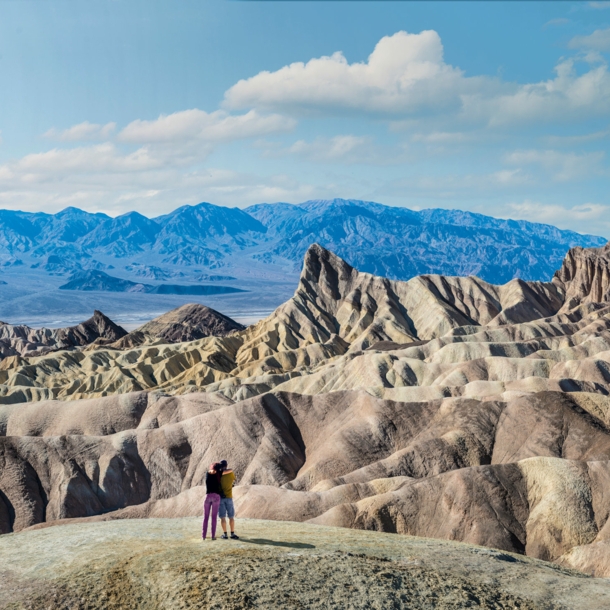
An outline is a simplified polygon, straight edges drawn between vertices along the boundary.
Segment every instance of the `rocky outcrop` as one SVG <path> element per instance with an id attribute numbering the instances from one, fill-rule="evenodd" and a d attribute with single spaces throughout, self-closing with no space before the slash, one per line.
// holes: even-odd
<path id="1" fill-rule="evenodd" d="M 145 346 L 189 342 L 208 337 L 222 337 L 242 331 L 245 327 L 227 316 L 213 309 L 196 303 L 181 306 L 154 319 L 128 334 L 117 341 L 104 343 L 108 348 L 122 350 Z M 99 348 L 100 342 L 87 348 L 91 351 Z"/>
<path id="2" fill-rule="evenodd" d="M 568 311 L 583 303 L 601 303 L 610 301 L 610 243 L 602 248 L 591 248 L 585 249 L 580 247 L 572 248 L 567 254 L 561 267 L 555 274 L 553 282 L 565 295 L 562 311 Z"/>
<path id="3" fill-rule="evenodd" d="M 91 318 L 76 326 L 56 329 L 50 329 L 44 328 L 34 329 L 24 325 L 13 325 L 5 323 L 0 323 L 0 357 L 17 356 L 32 357 L 51 352 L 85 346 L 99 340 L 110 341 L 115 341 L 123 337 L 127 334 L 125 330 L 118 326 L 102 313 L 96 310 Z M 18 358 L 12 362 L 22 362 Z"/>
<path id="4" fill-rule="evenodd" d="M 197 303 L 192 303 L 180 307 L 160 316 L 140 327 L 138 331 L 144 333 L 168 343 L 177 343 L 196 340 L 211 336 L 225 336 L 245 329 L 245 327 L 219 312 L 213 309 Z"/>

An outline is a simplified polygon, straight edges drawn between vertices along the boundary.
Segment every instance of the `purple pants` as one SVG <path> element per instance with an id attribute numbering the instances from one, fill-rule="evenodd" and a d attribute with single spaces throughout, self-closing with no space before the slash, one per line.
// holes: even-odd
<path id="1" fill-rule="evenodd" d="M 207 535 L 208 521 L 211 509 L 212 516 L 211 519 L 211 528 L 212 538 L 216 538 L 216 531 L 220 500 L 220 494 L 211 493 L 206 495 L 204 503 L 204 514 L 202 532 L 202 536 L 205 541 Z"/>

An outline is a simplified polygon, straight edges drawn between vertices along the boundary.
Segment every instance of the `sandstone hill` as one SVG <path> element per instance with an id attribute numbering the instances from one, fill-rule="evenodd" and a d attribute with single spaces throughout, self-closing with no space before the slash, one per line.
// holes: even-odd
<path id="1" fill-rule="evenodd" d="M 211 308 L 195 303 L 182 306 L 163 315 L 140 327 L 138 331 L 150 335 L 167 343 L 177 343 L 195 340 L 211 336 L 225 336 L 238 331 L 244 330 L 245 327 L 219 312 Z"/>
<path id="2" fill-rule="evenodd" d="M 597 303 L 610 301 L 610 242 L 603 247 L 586 249 L 578 247 L 571 249 L 568 253 L 561 268 L 556 272 L 553 281 L 564 293 L 564 301 L 563 310 L 568 311 L 581 303 Z"/>
<path id="3" fill-rule="evenodd" d="M 529 558 L 457 543 L 282 522 L 240 521 L 241 541 L 200 542 L 200 519 L 156 519 L 67 526 L 0 537 L 0 609 L 86 608 L 90 610 L 191 608 L 212 609 L 363 609 L 407 608 L 411 610 L 447 610 L 459 608 L 476 608 L 488 610 L 605 609 L 610 605 L 610 590 L 605 582 Z"/>
<path id="4" fill-rule="evenodd" d="M 305 393 L 357 388 L 390 396 L 441 396 L 477 392 L 497 392 L 500 385 L 517 381 L 554 389 L 560 384 L 595 390 L 604 379 L 603 367 L 594 356 L 608 349 L 603 331 L 608 320 L 603 303 L 586 303 L 562 314 L 567 288 L 559 281 L 545 283 L 514 280 L 500 287 L 472 277 L 421 276 L 403 283 L 358 272 L 334 254 L 314 244 L 308 251 L 296 294 L 269 317 L 244 331 L 224 337 L 210 337 L 176 345 L 141 346 L 127 351 L 108 348 L 79 354 L 59 353 L 26 361 L 6 359 L 0 371 L 0 403 L 59 398 L 83 398 L 150 389 L 176 393 L 203 389 L 240 399 L 276 388 Z M 406 351 L 371 350 L 379 341 L 405 347 Z M 555 352 L 578 347 L 574 353 Z"/>
<path id="5" fill-rule="evenodd" d="M 213 309 L 197 303 L 192 303 L 181 306 L 154 319 L 114 342 L 105 342 L 104 344 L 113 349 L 127 349 L 144 345 L 148 345 L 189 342 L 210 336 L 223 337 L 245 329 L 243 325 Z M 100 342 L 92 345 L 87 349 L 92 350 L 99 348 Z"/>
<path id="6" fill-rule="evenodd" d="M 102 313 L 96 310 L 91 318 L 76 326 L 56 329 L 50 329 L 44 328 L 34 329 L 24 325 L 12 325 L 0 321 L 0 359 L 9 356 L 34 356 L 60 350 L 64 350 L 88 345 L 99 339 L 111 341 L 119 340 L 127 334 L 125 330 L 114 323 Z"/>
<path id="7" fill-rule="evenodd" d="M 551 283 L 513 281 L 498 287 L 474 278 L 423 276 L 401 283 L 359 272 L 322 247 L 309 248 L 295 296 L 255 326 L 224 336 L 122 349 L 110 347 L 27 358 L 5 358 L 0 370 L 0 531 L 7 533 L 76 519 L 84 521 L 199 515 L 207 465 L 222 456 L 230 460 L 240 480 L 235 495 L 241 517 L 286 520 L 462 541 L 547 560 L 600 576 L 610 576 L 610 314 L 606 249 L 572 251 Z"/>

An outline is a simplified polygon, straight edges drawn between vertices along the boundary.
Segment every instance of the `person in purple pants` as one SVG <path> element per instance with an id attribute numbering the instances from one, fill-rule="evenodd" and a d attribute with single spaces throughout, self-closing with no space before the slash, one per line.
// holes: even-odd
<path id="1" fill-rule="evenodd" d="M 213 463 L 206 475 L 206 497 L 204 503 L 204 515 L 202 527 L 202 537 L 204 541 L 207 535 L 208 521 L 211 511 L 211 528 L 212 540 L 216 540 L 216 531 L 218 514 L 221 496 L 221 484 L 222 468 L 219 463 Z"/>

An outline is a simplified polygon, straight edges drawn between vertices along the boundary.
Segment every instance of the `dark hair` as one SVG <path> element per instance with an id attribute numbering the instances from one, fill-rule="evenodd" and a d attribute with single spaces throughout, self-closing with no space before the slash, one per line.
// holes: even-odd
<path id="1" fill-rule="evenodd" d="M 219 481 L 220 481 L 224 468 L 221 462 L 216 462 L 211 465 L 210 469 L 214 471 L 215 471 L 217 477 Z"/>

